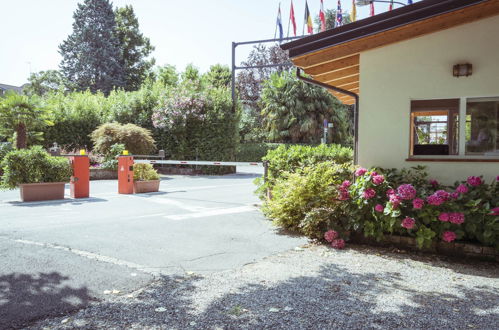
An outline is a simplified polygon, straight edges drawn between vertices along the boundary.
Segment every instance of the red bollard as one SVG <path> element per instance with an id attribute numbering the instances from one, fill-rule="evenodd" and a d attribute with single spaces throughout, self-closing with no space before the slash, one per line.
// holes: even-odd
<path id="1" fill-rule="evenodd" d="M 133 167 L 134 161 L 132 156 L 118 156 L 118 194 L 133 194 Z"/>
<path id="2" fill-rule="evenodd" d="M 88 156 L 84 155 L 75 155 L 69 157 L 73 170 L 73 174 L 70 180 L 70 194 L 72 198 L 89 198 L 89 189 L 90 171 L 89 169 L 90 165 Z"/>

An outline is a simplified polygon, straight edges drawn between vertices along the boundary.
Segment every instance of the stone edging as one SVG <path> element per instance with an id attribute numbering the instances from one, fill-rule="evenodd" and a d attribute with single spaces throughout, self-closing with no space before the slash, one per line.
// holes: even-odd
<path id="1" fill-rule="evenodd" d="M 385 246 L 389 245 L 414 251 L 419 251 L 435 253 L 457 257 L 468 257 L 499 261 L 499 250 L 497 250 L 492 247 L 488 247 L 475 244 L 458 242 L 453 242 L 449 243 L 445 242 L 433 242 L 430 248 L 418 249 L 415 238 L 406 236 L 390 235 L 385 235 L 383 241 L 377 241 L 373 238 L 367 238 L 361 234 L 352 234 L 350 238 L 350 242 L 379 246 Z"/>

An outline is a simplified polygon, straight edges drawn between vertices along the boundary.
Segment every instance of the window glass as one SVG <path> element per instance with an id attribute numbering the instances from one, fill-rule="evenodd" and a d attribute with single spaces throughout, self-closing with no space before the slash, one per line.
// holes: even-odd
<path id="1" fill-rule="evenodd" d="M 466 155 L 473 155 L 499 156 L 499 98 L 481 98 L 479 99 L 468 99 L 466 109 Z"/>
<path id="2" fill-rule="evenodd" d="M 458 100 L 430 100 L 426 101 L 413 101 L 411 113 L 411 155 L 458 155 L 458 131 L 459 118 L 458 109 Z"/>

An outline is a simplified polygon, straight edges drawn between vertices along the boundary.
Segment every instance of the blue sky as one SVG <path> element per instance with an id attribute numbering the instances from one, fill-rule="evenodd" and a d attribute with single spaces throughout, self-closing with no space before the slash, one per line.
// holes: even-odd
<path id="1" fill-rule="evenodd" d="M 285 33 L 288 23 L 290 0 L 113 0 L 114 6 L 132 5 L 138 17 L 142 32 L 151 40 L 156 49 L 153 55 L 159 65 L 172 64 L 181 70 L 188 64 L 192 63 L 203 71 L 207 70 L 209 66 L 216 63 L 229 64 L 231 60 L 231 42 L 273 38 L 278 4 L 282 3 L 282 13 Z M 0 0 L 0 32 L 2 30 L 0 58 L 0 83 L 15 85 L 20 85 L 26 82 L 30 72 L 52 69 L 57 69 L 60 61 L 58 46 L 72 31 L 72 15 L 79 0 Z M 305 0 L 293 0 L 299 33 L 302 29 Z M 310 10 L 314 17 L 319 13 L 320 0 L 308 0 Z M 250 47 L 241 47 L 237 61 L 244 60 Z M 368 7 L 358 7 L 358 19 L 368 16 Z M 324 0 L 324 8 L 336 8 L 338 0 Z M 343 10 L 350 11 L 352 0 L 341 0 Z M 376 12 L 387 11 L 388 4 L 376 4 Z"/>

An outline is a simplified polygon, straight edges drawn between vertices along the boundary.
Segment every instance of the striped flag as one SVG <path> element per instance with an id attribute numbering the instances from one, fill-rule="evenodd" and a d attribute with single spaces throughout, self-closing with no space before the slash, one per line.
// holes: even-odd
<path id="1" fill-rule="evenodd" d="M 391 0 L 389 6 L 389 11 L 392 11 L 393 9 L 393 4 L 394 6 L 393 0 Z"/>
<path id="2" fill-rule="evenodd" d="M 375 15 L 375 11 L 374 4 L 372 1 L 370 4 L 370 16 L 374 16 Z"/>
<path id="3" fill-rule="evenodd" d="M 336 25 L 337 27 L 342 26 L 343 21 L 341 5 L 341 1 L 339 0 L 338 0 L 338 5 L 336 13 Z"/>
<path id="4" fill-rule="evenodd" d="M 279 30 L 279 39 L 282 40 L 283 38 L 283 29 L 281 15 L 281 10 L 280 5 L 279 3 L 278 16 L 277 14 L 277 19 L 276 23 Z"/>
<path id="5" fill-rule="evenodd" d="M 326 30 L 326 21 L 323 4 L 323 0 L 321 0 L 319 16 L 321 24 L 320 31 L 322 32 Z"/>
<path id="6" fill-rule="evenodd" d="M 356 5 L 355 0 L 352 0 L 352 9 L 350 14 L 350 18 L 351 22 L 355 22 L 356 20 L 357 13 L 356 9 Z"/>
<path id="7" fill-rule="evenodd" d="M 307 1 L 306 0 L 305 14 L 305 18 L 304 16 L 305 21 L 304 23 L 307 27 L 307 31 L 309 34 L 313 34 L 313 26 L 312 17 L 311 17 Z"/>
<path id="8" fill-rule="evenodd" d="M 297 28 L 295 17 L 293 4 L 292 0 L 291 1 L 290 18 L 291 24 L 292 22 L 293 28 L 294 36 L 296 36 L 296 32 Z M 289 29 L 288 30 L 289 32 Z"/>

